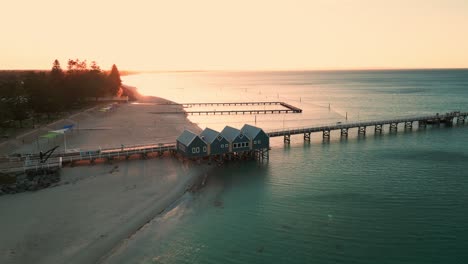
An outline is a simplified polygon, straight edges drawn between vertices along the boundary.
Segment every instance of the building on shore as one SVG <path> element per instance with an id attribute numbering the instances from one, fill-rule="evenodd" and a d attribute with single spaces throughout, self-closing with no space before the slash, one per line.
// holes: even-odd
<path id="1" fill-rule="evenodd" d="M 260 128 L 246 124 L 242 127 L 241 131 L 242 133 L 250 138 L 251 150 L 266 149 L 270 148 L 269 147 L 269 136 Z"/>
<path id="2" fill-rule="evenodd" d="M 205 157 L 208 156 L 208 144 L 198 135 L 188 130 L 184 130 L 182 134 L 177 138 L 176 148 L 178 153 L 182 154 L 184 157 L 191 158 Z"/>
<path id="3" fill-rule="evenodd" d="M 228 153 L 229 153 L 229 141 L 219 132 L 209 128 L 204 129 L 200 135 L 200 136 L 208 145 L 208 155 L 222 155 Z"/>
<path id="4" fill-rule="evenodd" d="M 230 145 L 230 152 L 236 152 L 234 153 L 240 152 L 249 151 L 251 146 L 250 145 L 250 138 L 246 135 L 240 130 L 229 126 L 226 126 L 221 132 L 222 136 L 228 140 Z"/>

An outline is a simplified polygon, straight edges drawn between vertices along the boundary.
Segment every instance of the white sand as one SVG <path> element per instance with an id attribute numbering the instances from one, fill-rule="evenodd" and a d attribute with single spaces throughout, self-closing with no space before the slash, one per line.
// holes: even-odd
<path id="1" fill-rule="evenodd" d="M 100 164 L 93 166 L 84 166 L 62 169 L 62 179 L 59 186 L 34 192 L 0 196 L 0 263 L 93 263 L 109 253 L 111 249 L 140 228 L 181 196 L 188 187 L 209 169 L 207 165 L 187 165 L 173 158 L 166 157 L 144 160 L 116 161 L 111 164 Z M 146 112 L 168 109 L 174 110 L 174 106 L 141 105 L 123 105 L 110 113 L 90 113 L 77 122 L 80 128 L 107 127 L 112 129 L 74 132 L 67 137 L 70 146 L 81 148 L 85 146 L 116 146 L 147 142 L 173 142 L 185 127 L 199 132 L 199 128 L 189 122 L 184 115 L 154 115 Z M 34 149 L 34 144 L 25 144 L 24 149 Z"/>

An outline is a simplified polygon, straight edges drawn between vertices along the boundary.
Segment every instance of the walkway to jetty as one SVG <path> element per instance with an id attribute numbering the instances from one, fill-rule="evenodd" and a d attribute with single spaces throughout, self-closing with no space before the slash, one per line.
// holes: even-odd
<path id="1" fill-rule="evenodd" d="M 122 146 L 118 148 L 112 148 L 71 152 L 54 153 L 46 162 L 42 163 L 41 164 L 39 155 L 27 155 L 20 157 L 14 157 L 0 160 L 0 172 L 5 173 L 12 173 L 32 171 L 37 171 L 45 169 L 56 169 L 61 167 L 66 164 L 73 164 L 74 162 L 87 161 L 93 163 L 97 160 L 106 159 L 104 160 L 123 159 L 121 158 L 128 159 L 133 156 L 137 156 L 140 158 L 145 158 L 150 154 L 161 156 L 167 152 L 171 153 L 175 153 L 176 147 L 175 143 L 173 144 L 166 144 L 135 145 L 129 146 Z"/>
<path id="2" fill-rule="evenodd" d="M 221 106 L 264 106 L 279 105 L 285 108 L 283 109 L 252 109 L 230 110 L 214 110 L 192 111 L 176 111 L 170 112 L 166 111 L 162 112 L 149 112 L 155 114 L 170 114 L 209 115 L 218 115 L 257 114 L 277 114 L 298 113 L 302 113 L 302 109 L 286 103 L 282 102 L 274 101 L 276 102 L 227 102 L 197 103 L 160 103 L 155 105 L 180 105 L 186 108 L 194 107 Z"/>
<path id="3" fill-rule="evenodd" d="M 62 164 L 72 164 L 76 162 L 87 161 L 91 164 L 98 160 L 128 159 L 132 157 L 146 158 L 150 155 L 162 157 L 165 154 L 176 154 L 176 143 L 165 143 L 163 144 L 152 144 L 125 146 L 111 148 L 80 151 L 61 153 L 54 153 L 45 163 L 41 163 L 38 155 L 23 155 L 15 157 L 10 157 L 0 158 L 0 172 L 5 173 L 12 173 L 43 170 L 48 169 L 57 169 L 62 167 Z M 268 137 L 278 137 L 283 136 L 286 143 L 290 143 L 290 137 L 293 135 L 304 134 L 304 140 L 310 141 L 311 133 L 322 132 L 324 138 L 329 138 L 331 130 L 341 130 L 341 136 L 347 136 L 350 128 L 357 128 L 358 134 L 365 135 L 367 127 L 374 127 L 375 133 L 381 133 L 387 124 L 390 131 L 397 131 L 399 124 L 403 124 L 406 129 L 412 128 L 413 124 L 417 121 L 419 128 L 424 127 L 429 124 L 436 125 L 443 123 L 449 126 L 453 124 L 454 120 L 458 123 L 463 123 L 468 117 L 468 112 L 449 112 L 451 113 L 442 114 L 419 116 L 391 119 L 343 123 L 339 122 L 334 124 L 296 128 L 290 128 L 277 130 L 267 131 Z"/>
<path id="4" fill-rule="evenodd" d="M 304 134 L 304 139 L 310 141 L 310 137 L 311 133 L 322 132 L 323 134 L 323 138 L 329 138 L 332 130 L 341 130 L 341 136 L 347 136 L 349 132 L 349 129 L 356 128 L 358 129 L 358 134 L 366 134 L 367 127 L 373 126 L 375 133 L 381 133 L 385 125 L 388 125 L 390 131 L 395 131 L 398 129 L 398 125 L 402 123 L 406 129 L 412 128 L 414 123 L 417 122 L 419 127 L 424 127 L 428 124 L 439 124 L 443 123 L 451 125 L 455 118 L 459 124 L 460 123 L 464 122 L 468 116 L 468 112 L 452 112 L 440 115 L 418 116 L 390 119 L 366 121 L 345 123 L 339 122 L 334 124 L 326 125 L 292 128 L 267 131 L 268 137 L 278 137 L 283 136 L 285 142 L 290 142 L 291 135 Z"/>

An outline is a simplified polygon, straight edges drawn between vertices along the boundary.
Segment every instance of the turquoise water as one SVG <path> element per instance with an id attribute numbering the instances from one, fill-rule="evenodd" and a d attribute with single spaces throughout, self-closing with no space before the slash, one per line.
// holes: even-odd
<path id="1" fill-rule="evenodd" d="M 300 136 L 293 137 L 292 145 L 284 145 L 281 139 L 273 139 L 269 163 L 235 162 L 213 168 L 206 187 L 196 193 L 186 195 L 171 208 L 136 233 L 107 260 L 111 263 L 465 263 L 468 255 L 468 126 L 464 124 L 447 128 L 443 126 L 408 130 L 401 129 L 396 133 L 385 132 L 381 135 L 357 136 L 354 130 L 347 139 L 333 133 L 330 141 L 323 141 L 320 134 L 313 135 L 311 143 L 305 143 Z M 300 105 L 305 113 L 299 116 L 259 117 L 256 121 L 271 129 L 285 126 L 342 121 L 347 111 L 349 119 L 367 119 L 461 110 L 468 110 L 468 71 L 457 70 L 433 71 L 413 71 L 250 73 L 183 73 L 160 76 L 130 76 L 125 79 L 128 84 L 146 83 L 146 93 L 158 95 L 158 80 L 175 78 L 186 85 L 182 88 L 175 85 L 173 89 L 189 94 L 204 85 L 207 91 L 215 91 L 222 84 L 224 97 L 217 95 L 214 99 L 230 101 L 237 93 L 241 99 L 250 94 L 249 98 L 276 98 Z M 213 121 L 207 117 L 193 117 L 202 126 L 222 126 L 222 120 Z M 236 126 L 240 121 L 253 122 L 250 116 L 228 118 L 225 123 Z"/>

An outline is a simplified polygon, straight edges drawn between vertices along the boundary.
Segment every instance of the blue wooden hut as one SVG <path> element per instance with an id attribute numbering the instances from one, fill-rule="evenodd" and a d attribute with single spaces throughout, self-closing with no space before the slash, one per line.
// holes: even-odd
<path id="1" fill-rule="evenodd" d="M 200 135 L 200 136 L 208 145 L 208 154 L 211 155 L 217 155 L 224 154 L 230 152 L 229 147 L 229 141 L 219 132 L 209 128 L 206 128 Z"/>
<path id="2" fill-rule="evenodd" d="M 182 134 L 177 138 L 177 142 L 176 147 L 178 152 L 184 156 L 190 158 L 203 157 L 208 156 L 208 145 L 201 137 L 194 133 L 188 130 L 184 130 Z"/>
<path id="3" fill-rule="evenodd" d="M 251 149 L 262 149 L 269 148 L 269 136 L 260 128 L 250 125 L 246 124 L 242 127 L 241 131 L 242 133 L 250 138 L 251 142 Z"/>
<path id="4" fill-rule="evenodd" d="M 237 152 L 246 151 L 250 150 L 250 138 L 243 133 L 239 130 L 235 128 L 228 126 L 226 126 L 221 132 L 222 136 L 228 140 L 230 145 L 230 152 Z"/>

